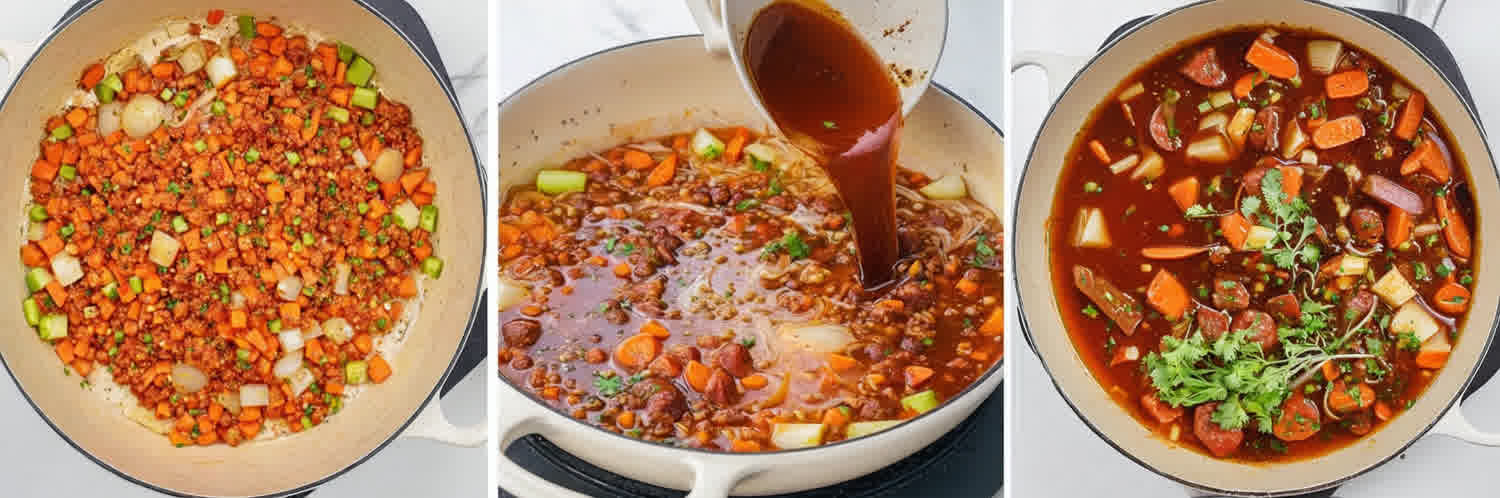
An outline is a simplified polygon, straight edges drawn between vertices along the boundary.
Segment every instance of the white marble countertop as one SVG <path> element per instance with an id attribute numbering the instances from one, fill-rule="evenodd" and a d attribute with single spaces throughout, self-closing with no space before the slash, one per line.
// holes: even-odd
<path id="1" fill-rule="evenodd" d="M 1019 339 L 1009 355 L 1013 405 L 1026 408 L 1011 411 L 1012 479 L 1014 496 L 1075 496 L 1162 497 L 1186 496 L 1181 487 L 1127 460 L 1091 432 L 1066 405 L 1032 353 Z M 1343 486 L 1337 494 L 1346 498 L 1495 496 L 1494 488 L 1500 481 L 1493 464 L 1500 459 L 1500 450 L 1476 447 L 1438 436 L 1430 436 L 1416 443 L 1403 456 Z M 1115 27 L 1133 18 L 1162 11 L 1183 2 L 1179 0 L 1064 0 L 1048 2 L 1016 2 L 1014 39 L 1017 51 L 1042 50 L 1078 55 L 1090 55 Z M 1489 128 L 1491 149 L 1500 146 L 1494 131 L 1500 124 L 1500 67 L 1491 62 L 1495 36 L 1491 20 L 1500 14 L 1500 3 L 1472 0 L 1449 0 L 1437 24 L 1437 31 L 1454 53 Z M 1016 76 L 1011 157 L 1017 167 L 1024 160 L 1049 105 L 1045 79 L 1038 70 L 1025 70 Z M 1464 404 L 1468 417 L 1482 429 L 1500 430 L 1500 386 L 1488 385 Z M 1391 11 L 1395 0 L 1336 1 L 1335 3 Z M 1011 175 L 1012 189 L 1017 175 Z"/>
<path id="2" fill-rule="evenodd" d="M 13 380 L 7 376 L 0 380 L 0 426 L 6 429 L 0 448 L 0 481 L 5 489 L 0 495 L 22 498 L 37 497 L 153 497 L 162 495 L 129 483 L 88 460 L 49 428 L 20 394 Z M 313 493 L 314 497 L 478 496 L 488 490 L 486 456 L 484 448 L 459 449 L 421 440 L 398 440 L 368 461 Z M 464 117 L 477 144 L 482 144 L 488 130 L 486 81 L 486 0 L 410 0 L 427 22 L 458 93 Z M 0 40 L 36 40 L 44 36 L 72 3 L 67 1 L 30 2 L 24 9 L 10 8 L 0 21 Z M 453 422 L 463 425 L 481 423 L 485 420 L 486 377 L 482 365 L 453 389 L 442 405 Z M 480 157 L 488 157 L 482 145 Z"/>

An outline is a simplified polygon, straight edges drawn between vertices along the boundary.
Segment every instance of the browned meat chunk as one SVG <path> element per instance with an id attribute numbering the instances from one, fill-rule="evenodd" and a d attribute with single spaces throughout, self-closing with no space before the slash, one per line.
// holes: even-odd
<path id="1" fill-rule="evenodd" d="M 1230 456 L 1236 453 L 1243 440 L 1244 436 L 1242 429 L 1229 430 L 1212 421 L 1211 416 L 1220 404 L 1219 401 L 1200 405 L 1194 410 L 1194 434 L 1203 445 L 1214 455 L 1221 458 Z"/>
<path id="2" fill-rule="evenodd" d="M 1250 293 L 1239 280 L 1225 277 L 1218 277 L 1213 281 L 1212 298 L 1215 307 L 1227 310 L 1242 310 L 1248 308 L 1250 303 Z"/>
<path id="3" fill-rule="evenodd" d="M 1290 293 L 1274 297 L 1267 301 L 1266 308 L 1276 320 L 1283 322 L 1294 323 L 1300 322 L 1301 316 L 1300 305 L 1296 296 Z"/>
<path id="4" fill-rule="evenodd" d="M 1200 308 L 1196 313 L 1196 319 L 1199 332 L 1209 341 L 1214 341 L 1221 337 L 1229 330 L 1230 320 L 1229 316 L 1226 312 L 1205 308 Z"/>
<path id="5" fill-rule="evenodd" d="M 1249 142 L 1255 147 L 1264 151 L 1271 152 L 1278 150 L 1283 110 L 1279 105 L 1272 105 L 1261 109 L 1256 113 L 1254 121 L 1248 135 Z"/>
<path id="6" fill-rule="evenodd" d="M 1250 342 L 1258 343 L 1263 351 L 1268 353 L 1279 345 L 1279 340 L 1275 320 L 1267 313 L 1255 310 L 1245 310 L 1236 316 L 1231 326 L 1232 331 L 1237 332 L 1247 329 L 1246 340 Z"/>
<path id="7" fill-rule="evenodd" d="M 753 372 L 752 362 L 748 348 L 738 342 L 728 342 L 714 352 L 715 362 L 736 378 L 743 378 Z"/>
<path id="8" fill-rule="evenodd" d="M 1228 76 L 1221 66 L 1214 47 L 1210 46 L 1202 49 L 1197 52 L 1189 59 L 1188 63 L 1180 68 L 1181 73 L 1198 84 L 1212 88 L 1222 87 L 1228 80 Z"/>
<path id="9" fill-rule="evenodd" d="M 1092 300 L 1127 336 L 1133 334 L 1143 317 L 1143 308 L 1135 298 L 1124 292 L 1111 283 L 1097 276 L 1093 270 L 1080 265 L 1074 265 L 1073 270 L 1075 287 Z"/>
<path id="10" fill-rule="evenodd" d="M 1348 226 L 1355 240 L 1363 244 L 1373 244 L 1379 241 L 1385 233 L 1382 216 L 1373 209 L 1369 208 L 1359 208 L 1350 213 L 1348 220 Z"/>
<path id="11" fill-rule="evenodd" d="M 507 346 L 518 348 L 528 347 L 536 343 L 541 334 L 541 324 L 534 320 L 518 318 L 505 323 L 502 327 L 502 336 Z"/>

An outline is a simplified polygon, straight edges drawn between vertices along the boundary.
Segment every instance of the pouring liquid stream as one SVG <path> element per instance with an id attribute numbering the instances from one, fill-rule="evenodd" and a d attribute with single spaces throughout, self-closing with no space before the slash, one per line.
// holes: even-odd
<path id="1" fill-rule="evenodd" d="M 832 9 L 809 2 L 782 1 L 771 4 L 758 13 L 748 30 L 744 59 L 754 87 L 774 121 L 791 140 L 819 158 L 850 211 L 860 264 L 862 286 L 870 290 L 888 282 L 901 255 L 896 225 L 894 177 L 903 120 L 900 92 L 877 53 Z"/>

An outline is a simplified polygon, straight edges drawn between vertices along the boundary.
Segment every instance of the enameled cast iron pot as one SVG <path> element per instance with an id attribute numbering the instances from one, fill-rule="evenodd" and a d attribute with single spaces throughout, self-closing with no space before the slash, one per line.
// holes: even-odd
<path id="1" fill-rule="evenodd" d="M 1315 491 L 1337 485 L 1387 461 L 1430 431 L 1480 444 L 1500 446 L 1500 436 L 1480 433 L 1465 420 L 1457 401 L 1477 369 L 1491 339 L 1500 295 L 1500 275 L 1490 263 L 1500 256 L 1500 208 L 1500 179 L 1475 110 L 1467 106 L 1450 83 L 1414 46 L 1376 22 L 1349 10 L 1310 0 L 1212 0 L 1191 4 L 1147 20 L 1106 46 L 1073 75 L 1041 127 L 1021 176 L 1011 251 L 1022 327 L 1060 393 L 1088 426 L 1123 454 L 1154 472 L 1202 492 L 1246 496 L 1279 496 Z M 1476 240 L 1479 251 L 1472 308 L 1447 365 L 1415 405 L 1374 433 L 1345 448 L 1315 459 L 1268 465 L 1251 465 L 1222 461 L 1182 448 L 1173 448 L 1135 420 L 1104 391 L 1076 352 L 1061 318 L 1050 274 L 1050 244 L 1066 242 L 1048 240 L 1049 224 L 1069 221 L 1048 218 L 1067 152 L 1096 106 L 1111 96 L 1114 87 L 1162 52 L 1218 29 L 1251 24 L 1278 24 L 1310 28 L 1336 36 L 1383 60 L 1427 95 L 1431 106 L 1451 132 L 1469 172 L 1478 214 Z M 1017 65 L 1055 65 L 1066 58 L 1020 54 Z"/>
<path id="2" fill-rule="evenodd" d="M 56 357 L 15 311 L 7 315 L 0 338 L 0 358 L 28 400 L 61 437 L 98 464 L 128 480 L 168 494 L 202 496 L 275 496 L 307 490 L 361 463 L 399 435 L 423 437 L 458 445 L 477 446 L 486 441 L 484 429 L 458 429 L 445 422 L 437 403 L 429 404 L 455 361 L 478 304 L 483 262 L 484 175 L 454 98 L 442 85 L 432 67 L 394 23 L 360 1 L 236 0 L 205 2 L 198 0 L 92 0 L 36 43 L 0 42 L 0 53 L 12 69 L 1 82 L 9 87 L 0 110 L 0 163 L 15 165 L 34 162 L 45 119 L 57 113 L 87 63 L 105 57 L 170 19 L 201 18 L 214 7 L 233 14 L 243 12 L 313 29 L 357 47 L 378 65 L 383 92 L 410 105 L 415 125 L 425 139 L 424 154 L 440 189 L 435 204 L 442 208 L 437 253 L 447 261 L 443 278 L 426 281 L 424 303 L 401 352 L 391 360 L 395 374 L 385 383 L 367 390 L 324 425 L 300 434 L 232 448 L 226 445 L 175 448 L 163 437 L 126 418 L 120 405 L 105 401 L 98 393 L 80 388 L 77 377 L 65 377 Z M 0 193 L 0 211 L 21 226 L 27 187 L 24 170 L 14 168 Z M 25 296 L 19 262 L 12 262 L 12 285 L 0 286 L 0 302 L 19 303 Z M 24 229 L 0 230 L 0 247 L 20 247 Z"/>
<path id="3" fill-rule="evenodd" d="M 598 149 L 709 125 L 720 126 L 741 124 L 761 130 L 769 126 L 739 82 L 732 61 L 707 53 L 699 35 L 648 41 L 607 50 L 572 62 L 538 79 L 504 101 L 500 109 L 500 190 L 502 198 L 511 187 L 532 182 L 537 170 Z M 611 472 L 659 486 L 692 491 L 690 496 L 760 495 L 800 491 L 845 481 L 889 465 L 928 445 L 968 416 L 993 392 L 1002 379 L 998 362 L 985 376 L 942 407 L 875 435 L 814 448 L 768 453 L 736 454 L 677 448 L 642 441 L 592 427 L 540 404 L 521 388 L 502 378 L 497 391 L 498 432 L 501 452 L 522 436 L 538 434 L 565 450 Z M 1002 203 L 1003 140 L 997 128 L 956 96 L 935 84 L 906 119 L 900 163 L 933 176 L 963 173 L 973 197 L 999 214 Z M 501 486 L 520 496 L 578 496 L 523 470 L 501 454 L 497 459 Z"/>

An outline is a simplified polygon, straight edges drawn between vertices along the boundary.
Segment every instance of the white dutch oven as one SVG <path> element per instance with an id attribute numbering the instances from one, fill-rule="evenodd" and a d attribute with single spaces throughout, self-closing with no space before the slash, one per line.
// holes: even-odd
<path id="1" fill-rule="evenodd" d="M 690 36 L 648 41 L 607 50 L 575 61 L 541 77 L 500 104 L 500 195 L 516 185 L 531 183 L 537 170 L 601 148 L 704 126 L 740 124 L 764 130 L 770 126 L 737 79 L 733 61 L 705 52 L 702 37 Z M 609 471 L 658 486 L 692 491 L 690 496 L 761 495 L 799 491 L 846 481 L 896 462 L 933 442 L 973 412 L 994 390 L 1003 377 L 998 363 L 985 376 L 942 407 L 875 435 L 814 448 L 754 454 L 720 453 L 648 443 L 596 428 L 549 409 L 503 378 L 497 390 L 499 447 L 501 451 L 523 436 L 538 434 L 567 451 Z M 959 173 L 966 177 L 972 196 L 998 213 L 1002 203 L 1003 139 L 994 125 L 947 90 L 935 86 L 908 115 L 901 153 L 901 164 L 934 176 Z M 497 456 L 500 486 L 521 496 L 578 496 L 521 469 L 502 455 Z"/>
<path id="2" fill-rule="evenodd" d="M 34 162 L 42 126 L 73 90 L 85 64 L 100 59 L 172 18 L 202 18 L 212 7 L 309 27 L 357 47 L 379 66 L 383 91 L 411 106 L 415 126 L 425 139 L 424 154 L 440 189 L 435 203 L 445 212 L 436 238 L 447 267 L 441 279 L 427 281 L 424 304 L 399 355 L 391 359 L 395 374 L 387 382 L 364 392 L 324 425 L 294 436 L 240 445 L 174 448 L 161 436 L 124 417 L 120 407 L 79 386 L 76 377 L 64 377 L 57 358 L 16 313 L 10 313 L 0 337 L 0 358 L 32 405 L 63 439 L 100 465 L 130 481 L 178 496 L 275 496 L 305 491 L 359 464 L 400 435 L 428 438 L 455 445 L 479 446 L 487 439 L 484 428 L 459 429 L 446 422 L 437 403 L 430 403 L 455 360 L 477 308 L 485 246 L 483 235 L 484 176 L 453 97 L 440 83 L 433 68 L 393 23 L 358 1 L 238 0 L 155 0 L 151 1 L 93 0 L 63 21 L 58 28 L 36 43 L 0 42 L 0 55 L 12 69 L 0 81 L 8 89 L 0 108 L 0 162 L 13 165 Z M 0 190 L 0 210 L 18 225 L 24 215 L 27 181 L 22 170 L 13 168 L 6 187 Z M 25 296 L 23 286 L 0 286 L 0 302 L 19 303 Z M 20 247 L 22 230 L 0 231 L 0 247 Z M 9 281 L 21 282 L 22 267 L 16 261 Z"/>
<path id="3" fill-rule="evenodd" d="M 1488 262 L 1500 257 L 1500 245 L 1488 243 L 1499 238 L 1500 180 L 1477 115 L 1458 95 L 1453 85 L 1412 45 L 1383 26 L 1353 11 L 1310 0 L 1212 0 L 1196 3 L 1153 17 L 1127 32 L 1078 67 L 1066 68 L 1071 58 L 1059 55 L 1019 54 L 1016 66 L 1044 65 L 1053 84 L 1071 76 L 1041 127 L 1020 179 L 1011 254 L 1022 326 L 1057 388 L 1081 419 L 1110 445 L 1148 469 L 1204 493 L 1244 496 L 1282 496 L 1326 489 L 1361 474 L 1391 459 L 1429 431 L 1479 444 L 1500 446 L 1500 435 L 1481 433 L 1465 420 L 1457 401 L 1476 371 L 1492 337 L 1496 308 L 1500 303 L 1500 276 Z M 1134 419 L 1105 392 L 1076 352 L 1061 319 L 1050 276 L 1049 227 L 1049 212 L 1068 150 L 1094 110 L 1120 82 L 1161 53 L 1214 30 L 1246 24 L 1282 24 L 1330 33 L 1380 58 L 1423 91 L 1457 143 L 1467 165 L 1479 216 L 1475 229 L 1479 251 L 1473 309 L 1448 362 L 1416 404 L 1378 431 L 1347 447 L 1318 458 L 1281 464 L 1253 465 L 1222 461 L 1182 448 L 1173 448 Z M 1422 2 L 1423 17 L 1430 23 L 1437 11 L 1432 2 Z"/>

